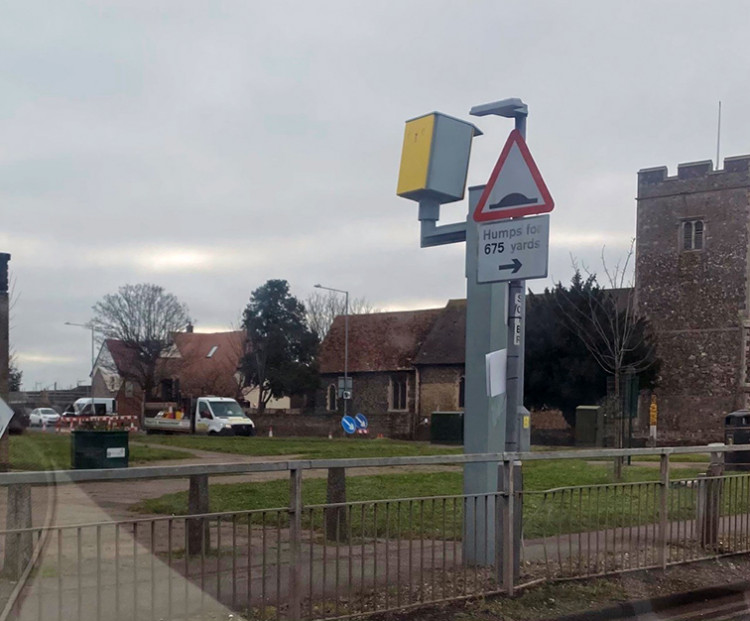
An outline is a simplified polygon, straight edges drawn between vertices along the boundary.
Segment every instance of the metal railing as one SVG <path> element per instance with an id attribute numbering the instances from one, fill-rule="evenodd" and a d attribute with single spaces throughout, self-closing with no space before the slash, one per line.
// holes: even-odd
<path id="1" fill-rule="evenodd" d="M 670 480 L 670 455 L 750 450 L 750 446 L 568 451 L 561 452 L 273 462 L 201 466 L 179 466 L 87 471 L 0 473 L 0 486 L 35 486 L 53 488 L 69 503 L 90 502 L 87 483 L 254 473 L 286 472 L 289 478 L 289 504 L 273 508 L 61 524 L 58 516 L 41 525 L 0 531 L 5 563 L 0 581 L 0 593 L 5 607 L 0 618 L 53 621 L 67 619 L 192 619 L 231 614 L 250 619 L 337 619 L 514 590 L 537 581 L 576 578 L 676 564 L 750 550 L 750 474 L 718 474 Z M 303 472 L 317 469 L 410 466 L 454 466 L 468 463 L 496 463 L 501 471 L 497 492 L 477 495 L 460 494 L 313 504 L 302 503 Z M 660 455 L 659 475 L 652 481 L 575 485 L 545 490 L 514 489 L 514 470 L 522 463 L 555 459 L 595 459 Z M 488 562 L 471 562 L 482 557 L 475 536 L 469 540 L 466 521 L 472 521 L 475 535 L 488 527 L 488 515 L 505 542 L 521 537 L 519 568 L 515 564 L 516 547 L 504 544 Z M 522 507 L 521 533 L 517 532 Z"/>

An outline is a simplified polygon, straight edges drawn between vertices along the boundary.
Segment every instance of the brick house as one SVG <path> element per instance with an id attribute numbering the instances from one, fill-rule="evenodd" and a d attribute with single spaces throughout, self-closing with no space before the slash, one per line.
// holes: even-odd
<path id="1" fill-rule="evenodd" d="M 173 343 L 164 352 L 157 364 L 155 392 L 145 400 L 141 387 L 132 379 L 137 365 L 136 353 L 122 342 L 115 339 L 105 339 L 95 363 L 92 381 L 94 397 L 112 397 L 116 399 L 118 414 L 141 416 L 145 401 L 168 402 L 208 395 L 241 398 L 238 370 L 240 360 L 244 354 L 246 340 L 244 331 L 212 333 L 196 333 L 189 331 L 173 334 Z"/>
<path id="2" fill-rule="evenodd" d="M 659 409 L 659 439 L 703 442 L 722 439 L 724 413 L 749 406 L 748 353 L 750 346 L 750 236 L 750 156 L 725 158 L 723 170 L 714 170 L 711 161 L 679 164 L 676 176 L 669 177 L 666 167 L 643 169 L 638 174 L 636 257 L 636 303 L 638 311 L 650 319 L 658 340 L 658 353 L 662 361 L 660 384 L 656 391 Z"/>
<path id="3" fill-rule="evenodd" d="M 437 410 L 455 411 L 463 408 L 462 396 L 465 340 L 465 300 L 450 300 L 445 308 L 355 315 L 349 316 L 349 354 L 348 367 L 352 382 L 353 397 L 349 409 L 350 413 L 361 412 L 367 415 L 389 415 L 403 419 L 403 427 L 409 431 L 404 435 L 413 435 L 421 420 Z M 333 413 L 341 413 L 343 404 L 337 395 L 337 378 L 343 375 L 344 361 L 345 317 L 339 316 L 334 321 L 320 348 L 318 360 L 322 386 L 316 398 L 318 410 Z"/>

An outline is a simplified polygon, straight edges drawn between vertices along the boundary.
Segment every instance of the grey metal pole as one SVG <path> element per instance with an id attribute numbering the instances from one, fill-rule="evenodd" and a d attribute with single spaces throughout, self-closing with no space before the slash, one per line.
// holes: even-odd
<path id="1" fill-rule="evenodd" d="M 478 241 L 478 229 L 472 219 L 473 212 L 485 186 L 469 187 L 469 209 L 466 232 L 466 268 L 467 290 L 465 380 L 464 453 L 500 453 L 505 445 L 506 421 L 506 395 L 489 396 L 486 389 L 486 354 L 507 348 L 507 328 L 505 317 L 507 287 L 505 283 L 481 284 L 477 282 Z M 464 491 L 465 495 L 463 561 L 472 565 L 491 565 L 495 558 L 497 533 L 494 516 L 498 477 L 497 466 L 489 463 L 477 463 L 464 466 Z"/>
<path id="2" fill-rule="evenodd" d="M 528 446 L 522 446 L 521 438 L 522 434 L 522 425 L 519 410 L 523 403 L 524 381 L 524 351 L 525 329 L 525 280 L 514 280 L 509 283 L 508 298 L 508 352 L 506 389 L 507 393 L 507 409 L 505 450 L 511 452 L 527 450 Z M 526 126 L 527 112 L 515 115 L 515 126 L 525 141 L 526 135 Z"/>
<path id="3" fill-rule="evenodd" d="M 349 292 L 345 290 L 345 349 L 344 372 L 344 386 L 345 392 L 349 390 L 348 385 L 348 347 L 349 325 Z M 344 415 L 348 415 L 348 399 L 344 398 Z"/>
<path id="4" fill-rule="evenodd" d="M 9 253 L 0 253 L 0 398 L 8 400 L 9 394 L 9 365 L 10 361 L 9 350 L 9 278 L 8 263 L 12 257 Z M 0 471 L 10 471 L 9 443 L 8 433 L 0 437 Z"/>
<path id="5" fill-rule="evenodd" d="M 94 327 L 93 323 L 90 324 L 91 334 L 91 384 L 90 388 L 91 406 L 92 404 L 91 413 L 95 414 L 94 397 L 94 390 L 93 382 L 94 380 L 95 346 L 94 342 L 95 338 L 94 331 Z"/>

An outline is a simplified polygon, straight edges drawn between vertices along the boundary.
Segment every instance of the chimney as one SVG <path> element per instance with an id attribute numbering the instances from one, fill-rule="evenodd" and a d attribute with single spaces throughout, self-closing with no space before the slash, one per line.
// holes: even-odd
<path id="1" fill-rule="evenodd" d="M 193 333 L 194 329 L 194 327 L 192 323 L 188 323 L 185 330 L 187 334 L 188 333 Z"/>

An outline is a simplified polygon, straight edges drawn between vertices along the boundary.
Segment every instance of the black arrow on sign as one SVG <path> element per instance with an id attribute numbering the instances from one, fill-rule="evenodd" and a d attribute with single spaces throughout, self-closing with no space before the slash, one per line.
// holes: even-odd
<path id="1" fill-rule="evenodd" d="M 512 273 L 514 274 L 518 272 L 522 266 L 522 264 L 519 260 L 514 258 L 512 263 L 503 265 L 499 265 L 498 268 L 500 271 L 512 269 Z"/>

